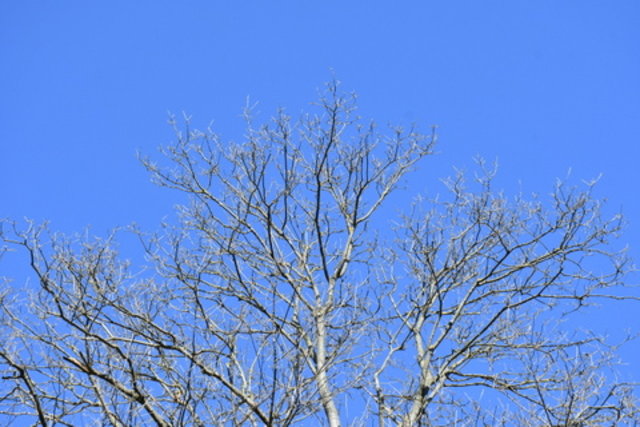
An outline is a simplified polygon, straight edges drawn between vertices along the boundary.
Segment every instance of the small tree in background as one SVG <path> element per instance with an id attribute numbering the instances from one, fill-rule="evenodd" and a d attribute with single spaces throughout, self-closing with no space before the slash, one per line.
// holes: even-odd
<path id="1" fill-rule="evenodd" d="M 188 194 L 190 203 L 179 208 L 180 222 L 153 235 L 139 234 L 150 267 L 140 272 L 119 256 L 113 239 L 70 238 L 50 233 L 44 227 L 31 224 L 25 229 L 6 222 L 3 237 L 8 248 L 26 248 L 38 285 L 27 298 L 21 287 L 2 285 L 0 414 L 4 420 L 45 425 L 266 425 L 279 426 L 319 423 L 323 425 L 557 425 L 570 426 L 620 424 L 640 420 L 631 387 L 613 377 L 614 353 L 601 336 L 560 326 L 556 322 L 584 309 L 596 299 L 616 297 L 629 263 L 622 253 L 611 251 L 609 242 L 620 232 L 620 218 L 604 219 L 588 185 L 583 192 L 558 183 L 549 202 L 507 197 L 491 189 L 491 170 L 473 179 L 469 189 L 462 174 L 446 181 L 448 196 L 412 204 L 400 218 L 375 215 L 404 175 L 432 152 L 436 135 L 397 128 L 385 132 L 355 116 L 354 97 L 341 94 L 334 81 L 319 102 L 319 112 L 294 122 L 283 112 L 258 129 L 248 120 L 247 137 L 240 143 L 221 142 L 214 132 L 176 128 L 176 143 L 163 150 L 171 166 L 161 167 L 149 160 L 142 161 L 158 184 Z"/>

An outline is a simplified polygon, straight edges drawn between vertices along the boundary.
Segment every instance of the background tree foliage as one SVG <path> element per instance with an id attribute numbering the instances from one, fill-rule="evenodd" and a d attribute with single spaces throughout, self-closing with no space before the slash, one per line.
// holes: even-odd
<path id="1" fill-rule="evenodd" d="M 432 152 L 436 134 L 398 128 L 382 129 L 355 116 L 355 97 L 342 94 L 334 81 L 319 101 L 316 112 L 294 121 L 282 111 L 267 125 L 255 127 L 247 111 L 247 133 L 241 143 L 222 142 L 213 131 L 197 131 L 173 122 L 177 141 L 163 150 L 169 166 L 162 167 L 145 158 L 143 162 L 157 184 L 188 194 L 190 203 L 179 208 L 180 222 L 151 235 L 132 228 L 146 254 L 147 269 L 134 268 L 117 253 L 116 232 L 104 239 L 60 236 L 34 223 L 24 227 L 5 220 L 3 238 L 7 250 L 25 249 L 38 284 L 26 294 L 23 282 L 2 285 L 0 412 L 4 420 L 48 426 L 59 425 L 295 425 L 304 422 L 333 426 L 348 425 L 618 425 L 640 420 L 631 386 L 614 377 L 615 352 L 600 336 L 558 323 L 600 298 L 618 298 L 629 263 L 622 252 L 612 251 L 610 242 L 621 230 L 621 217 L 603 218 L 589 185 L 581 190 L 558 183 L 549 200 L 506 196 L 492 189 L 493 171 L 485 168 L 469 184 L 461 173 L 445 181 L 449 193 L 431 200 L 419 199 L 395 219 L 375 214 L 407 173 Z"/>

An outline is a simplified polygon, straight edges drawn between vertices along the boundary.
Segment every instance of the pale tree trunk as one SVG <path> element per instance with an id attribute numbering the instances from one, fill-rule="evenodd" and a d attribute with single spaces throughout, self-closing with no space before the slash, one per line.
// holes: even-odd
<path id="1" fill-rule="evenodd" d="M 326 366 L 326 327 L 323 314 L 317 321 L 317 329 L 316 366 L 317 372 L 316 376 L 317 384 L 322 403 L 328 422 L 331 427 L 339 427 L 341 424 L 338 410 L 336 406 L 334 396 L 329 383 Z"/>

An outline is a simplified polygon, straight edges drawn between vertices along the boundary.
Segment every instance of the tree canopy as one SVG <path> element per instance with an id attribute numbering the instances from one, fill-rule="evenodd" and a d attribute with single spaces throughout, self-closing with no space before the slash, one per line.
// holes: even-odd
<path id="1" fill-rule="evenodd" d="M 482 164 L 471 179 L 461 172 L 445 180 L 446 194 L 420 195 L 394 218 L 380 208 L 399 187 L 406 174 L 427 164 L 436 142 L 435 131 L 378 126 L 357 116 L 354 96 L 342 93 L 332 81 L 311 113 L 295 120 L 282 111 L 265 125 L 255 126 L 248 110 L 246 135 L 240 142 L 222 141 L 214 131 L 199 131 L 173 120 L 176 141 L 163 149 L 164 159 L 158 163 L 146 158 L 142 162 L 157 184 L 187 194 L 189 202 L 178 208 L 179 220 L 151 233 L 130 227 L 103 238 L 58 235 L 42 225 L 3 221 L 4 250 L 23 250 L 37 281 L 25 292 L 24 282 L 3 283 L 0 325 L 0 413 L 4 420 L 48 426 L 59 425 L 262 425 L 283 426 L 314 422 L 324 425 L 616 425 L 640 421 L 633 385 L 617 379 L 615 349 L 603 336 L 560 323 L 602 299 L 623 299 L 624 273 L 632 267 L 624 252 L 614 249 L 623 218 L 605 218 L 589 184 L 580 189 L 558 181 L 549 198 L 509 196 L 493 189 L 494 170 Z M 118 254 L 117 237 L 123 232 L 138 235 L 147 265 L 135 266 Z"/>

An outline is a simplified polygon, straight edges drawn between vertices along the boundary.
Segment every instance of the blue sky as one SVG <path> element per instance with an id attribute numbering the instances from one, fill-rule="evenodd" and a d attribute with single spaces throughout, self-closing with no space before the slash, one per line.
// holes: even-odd
<path id="1" fill-rule="evenodd" d="M 194 1 L 156 1 L 64 2 L 42 1 L 6 1 L 0 7 L 0 217 L 50 219 L 53 229 L 72 233 L 90 225 L 97 234 L 134 221 L 151 230 L 171 212 L 178 196 L 152 186 L 135 153 L 155 155 L 157 146 L 171 142 L 173 132 L 166 124 L 167 112 L 191 114 L 195 126 L 212 126 L 227 139 L 240 139 L 244 133 L 240 113 L 247 97 L 260 102 L 258 109 L 266 119 L 279 106 L 294 114 L 308 108 L 323 83 L 336 75 L 345 89 L 359 92 L 361 114 L 385 123 L 418 124 L 424 129 L 439 125 L 439 153 L 414 174 L 410 185 L 427 192 L 438 186 L 435 178 L 451 174 L 453 166 L 469 167 L 475 154 L 500 163 L 499 184 L 509 191 L 549 193 L 556 177 L 565 177 L 570 168 L 573 183 L 603 175 L 596 195 L 609 199 L 609 212 L 622 210 L 630 223 L 620 244 L 628 244 L 635 259 L 640 259 L 640 202 L 636 188 L 640 182 L 640 3 L 635 0 L 603 1 L 333 1 Z M 598 321 L 612 331 L 624 328 L 640 331 L 640 322 L 629 303 Z M 640 347 L 636 342 L 622 354 L 629 362 L 640 359 Z"/>

